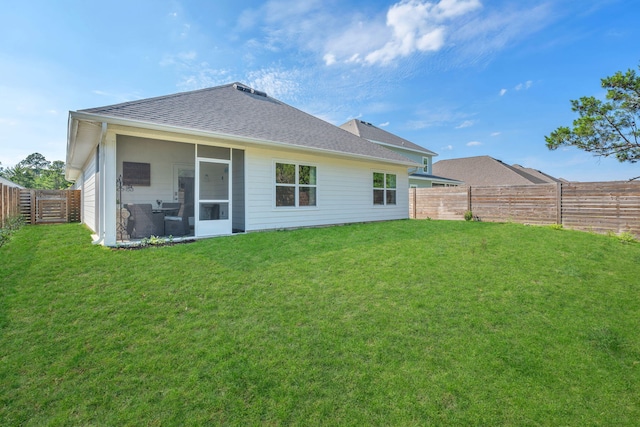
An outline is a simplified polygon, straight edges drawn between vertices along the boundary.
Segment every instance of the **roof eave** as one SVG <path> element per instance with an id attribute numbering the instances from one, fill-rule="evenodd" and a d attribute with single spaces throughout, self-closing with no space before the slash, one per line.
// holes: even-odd
<path id="1" fill-rule="evenodd" d="M 431 156 L 434 157 L 438 156 L 438 154 L 429 150 L 425 148 L 425 149 L 418 150 L 397 145 L 366 138 L 370 141 L 377 144 L 387 147 L 393 148 L 400 149 L 424 155 L 426 154 Z"/>
<path id="2" fill-rule="evenodd" d="M 314 152 L 323 152 L 323 153 L 364 160 L 368 160 L 410 167 L 423 166 L 408 159 L 406 161 L 390 159 L 380 157 L 319 148 L 301 146 L 293 144 L 248 137 L 210 131 L 205 131 L 138 120 L 126 119 L 117 117 L 84 112 L 71 112 L 69 117 L 79 121 L 85 120 L 95 122 L 101 122 L 116 125 L 135 127 L 165 132 L 174 132 L 194 136 L 223 139 L 232 142 L 236 142 L 271 146 L 281 148 L 296 149 L 301 151 Z"/>
<path id="3" fill-rule="evenodd" d="M 71 166 L 72 164 L 75 153 L 77 132 L 78 126 L 78 122 L 73 116 L 70 111 L 68 121 L 67 146 L 66 154 L 65 171 L 65 179 L 69 181 L 76 181 L 81 171 Z"/>

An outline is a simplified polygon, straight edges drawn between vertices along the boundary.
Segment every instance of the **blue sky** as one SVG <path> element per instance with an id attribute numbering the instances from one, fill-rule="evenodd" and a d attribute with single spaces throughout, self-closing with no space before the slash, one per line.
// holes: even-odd
<path id="1" fill-rule="evenodd" d="M 430 1 L 330 0 L 214 1 L 116 0 L 108 1 L 27 1 L 3 3 L 0 23 L 0 162 L 5 168 L 38 151 L 49 160 L 65 160 L 68 110 L 77 110 L 240 81 L 336 125 L 357 117 L 439 153 L 436 160 L 488 154 L 505 162 L 536 168 L 555 176 L 580 181 L 623 180 L 640 175 L 640 167 L 590 155 L 575 149 L 548 151 L 543 136 L 574 119 L 569 100 L 585 96 L 604 96 L 599 79 L 640 65 L 640 2 L 633 0 L 450 0 Z"/>

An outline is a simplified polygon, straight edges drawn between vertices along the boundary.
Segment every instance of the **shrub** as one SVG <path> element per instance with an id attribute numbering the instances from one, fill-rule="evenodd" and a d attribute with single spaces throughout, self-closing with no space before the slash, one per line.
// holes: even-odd
<path id="1" fill-rule="evenodd" d="M 4 228 L 0 228 L 0 247 L 2 247 L 10 238 L 13 233 L 21 228 L 25 224 L 24 218 L 20 215 L 17 215 L 9 217 L 5 220 Z"/>
<path id="2" fill-rule="evenodd" d="M 622 232 L 616 236 L 620 241 L 620 242 L 625 244 L 638 242 L 634 235 L 629 232 Z"/>
<path id="3" fill-rule="evenodd" d="M 468 210 L 464 213 L 464 217 L 465 221 L 471 221 L 473 219 L 473 215 L 472 211 Z"/>

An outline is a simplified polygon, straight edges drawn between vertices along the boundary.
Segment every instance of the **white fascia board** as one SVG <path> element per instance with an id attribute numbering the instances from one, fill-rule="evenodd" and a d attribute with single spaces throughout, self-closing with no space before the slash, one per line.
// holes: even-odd
<path id="1" fill-rule="evenodd" d="M 247 137 L 209 131 L 202 131 L 170 125 L 165 125 L 137 120 L 125 119 L 82 112 L 72 112 L 73 116 L 78 120 L 97 121 L 105 122 L 109 124 L 134 127 L 165 132 L 171 132 L 194 136 L 223 139 L 228 141 L 233 142 L 263 146 L 270 146 L 285 149 L 293 149 L 307 152 L 318 153 L 318 152 L 343 157 L 380 162 L 397 165 L 410 166 L 408 167 L 423 166 L 408 159 L 405 161 L 399 161 L 377 157 L 339 151 L 301 146 L 293 144 Z"/>
<path id="2" fill-rule="evenodd" d="M 79 169 L 71 167 L 72 161 L 74 157 L 76 145 L 76 139 L 78 128 L 78 121 L 73 118 L 71 113 L 69 114 L 68 123 L 67 148 L 66 152 L 65 173 L 65 179 L 69 181 L 76 181 L 81 171 Z"/>
<path id="3" fill-rule="evenodd" d="M 82 168 L 87 158 L 77 158 L 82 155 L 81 151 L 84 147 L 78 146 L 78 135 L 80 128 L 80 122 L 84 121 L 96 126 L 96 129 L 100 129 L 100 134 L 96 136 L 96 143 L 99 143 L 103 136 L 106 129 L 105 123 L 99 120 L 83 120 L 77 117 L 76 112 L 70 112 L 68 122 L 67 150 L 65 168 L 65 178 L 70 181 L 76 181 L 82 171 Z"/>

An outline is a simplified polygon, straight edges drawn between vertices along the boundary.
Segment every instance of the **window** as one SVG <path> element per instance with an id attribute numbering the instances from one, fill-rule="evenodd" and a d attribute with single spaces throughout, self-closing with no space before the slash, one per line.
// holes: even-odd
<path id="1" fill-rule="evenodd" d="M 387 174 L 379 172 L 373 172 L 373 205 L 396 205 L 396 174 Z"/>
<path id="2" fill-rule="evenodd" d="M 423 162 L 424 166 L 423 171 L 428 174 L 429 172 L 429 158 L 427 157 L 423 157 Z"/>
<path id="3" fill-rule="evenodd" d="M 282 163 L 276 163 L 275 172 L 275 201 L 277 207 L 316 206 L 317 200 L 317 172 L 315 166 Z"/>

